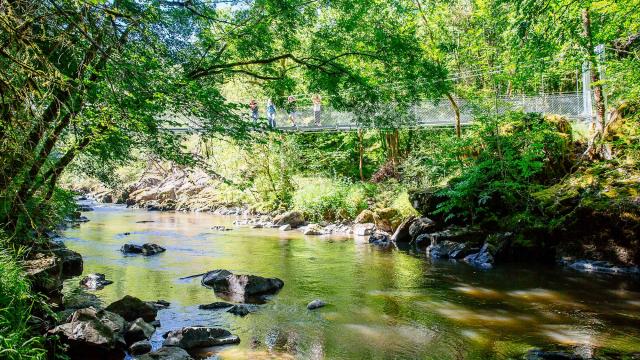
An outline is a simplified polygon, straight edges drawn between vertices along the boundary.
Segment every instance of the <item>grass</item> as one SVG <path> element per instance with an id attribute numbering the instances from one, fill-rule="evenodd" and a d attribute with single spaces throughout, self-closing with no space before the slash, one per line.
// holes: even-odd
<path id="1" fill-rule="evenodd" d="M 44 338 L 40 336 L 33 336 L 28 321 L 31 316 L 31 309 L 38 301 L 36 297 L 31 291 L 30 286 L 19 264 L 13 256 L 5 250 L 0 249 L 0 297 L 0 358 L 10 360 L 35 359 L 45 359 Z"/>
<path id="2" fill-rule="evenodd" d="M 366 193 L 362 185 L 349 182 L 345 180 L 341 180 L 322 177 L 315 177 L 313 178 L 300 178 L 296 179 L 297 188 L 293 196 L 292 204 L 293 209 L 300 211 L 304 214 L 307 219 L 314 221 L 320 221 L 324 220 L 329 221 L 352 220 L 361 211 L 367 208 Z"/>

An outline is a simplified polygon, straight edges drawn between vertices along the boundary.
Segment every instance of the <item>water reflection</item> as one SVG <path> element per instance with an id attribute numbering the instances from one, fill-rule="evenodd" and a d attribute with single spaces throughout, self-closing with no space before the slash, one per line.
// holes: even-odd
<path id="1" fill-rule="evenodd" d="M 233 219 L 201 213 L 178 214 L 104 207 L 87 214 L 91 221 L 66 233 L 67 245 L 85 256 L 85 273 L 101 272 L 115 283 L 94 293 L 107 304 L 128 294 L 147 300 L 165 299 L 172 303 L 171 307 L 158 313 L 162 325 L 152 339 L 155 347 L 161 346 L 161 333 L 187 325 L 222 326 L 239 335 L 243 341 L 237 346 L 202 350 L 199 356 L 218 356 L 225 359 L 270 359 L 274 358 L 321 359 L 371 358 L 478 359 L 519 357 L 530 348 L 560 344 L 580 346 L 582 350 L 602 347 L 625 352 L 640 351 L 640 287 L 636 281 L 615 277 L 600 277 L 541 267 L 500 267 L 487 273 L 462 264 L 434 261 L 400 251 L 389 252 L 379 251 L 365 243 L 336 237 L 305 237 L 299 233 L 265 229 L 233 228 Z M 183 277 L 215 269 L 227 269 L 234 272 L 282 278 L 285 287 L 255 312 L 243 318 L 222 311 L 197 309 L 197 305 L 220 301 L 214 292 L 201 286 L 199 278 L 178 280 Z M 166 252 L 154 257 L 123 256 L 118 250 L 125 242 L 138 243 L 153 242 L 167 248 Z M 307 311 L 306 304 L 317 297 L 329 302 L 329 306 L 315 311 Z M 68 281 L 65 291 L 74 292 L 79 278 Z M 232 227 L 232 231 L 212 231 L 214 225 Z"/>

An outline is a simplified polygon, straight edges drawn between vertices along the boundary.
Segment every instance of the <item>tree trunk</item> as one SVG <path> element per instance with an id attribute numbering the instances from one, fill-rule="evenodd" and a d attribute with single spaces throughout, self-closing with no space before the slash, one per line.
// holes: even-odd
<path id="1" fill-rule="evenodd" d="M 460 110 L 458 104 L 449 92 L 447 92 L 446 95 L 451 104 L 452 107 L 455 113 L 455 118 L 456 134 L 459 139 L 461 136 L 461 123 Z"/>
<path id="2" fill-rule="evenodd" d="M 589 9 L 586 8 L 582 10 L 582 17 L 583 35 L 590 65 L 591 70 L 590 71 L 591 79 L 593 84 L 594 98 L 596 109 L 596 127 L 597 132 L 601 133 L 604 131 L 605 123 L 605 109 L 603 89 L 600 83 L 600 77 L 597 68 L 597 64 L 595 60 L 595 53 L 591 28 L 591 23 Z"/>
<path id="3" fill-rule="evenodd" d="M 363 136 L 362 129 L 358 129 L 358 133 L 359 147 L 358 145 L 359 151 L 359 171 L 360 178 L 364 183 L 363 166 L 363 152 L 364 154 L 363 147 Z"/>

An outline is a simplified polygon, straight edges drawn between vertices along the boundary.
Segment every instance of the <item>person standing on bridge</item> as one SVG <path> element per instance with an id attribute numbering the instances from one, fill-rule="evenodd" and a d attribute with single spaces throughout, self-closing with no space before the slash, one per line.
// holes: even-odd
<path id="1" fill-rule="evenodd" d="M 294 127 L 296 127 L 296 109 L 296 98 L 292 95 L 288 97 L 285 109 L 287 111 L 288 117 Z"/>
<path id="2" fill-rule="evenodd" d="M 275 119 L 276 115 L 276 108 L 271 99 L 268 99 L 266 103 L 267 116 L 269 125 L 270 127 L 274 128 L 276 127 L 276 123 Z"/>
<path id="3" fill-rule="evenodd" d="M 251 116 L 253 120 L 254 124 L 256 124 L 258 120 L 259 114 L 258 104 L 256 100 L 254 99 L 252 99 L 249 104 L 249 106 L 251 110 Z"/>
<path id="4" fill-rule="evenodd" d="M 313 104 L 314 120 L 316 126 L 320 126 L 321 116 L 321 99 L 320 95 L 316 94 L 312 97 Z"/>

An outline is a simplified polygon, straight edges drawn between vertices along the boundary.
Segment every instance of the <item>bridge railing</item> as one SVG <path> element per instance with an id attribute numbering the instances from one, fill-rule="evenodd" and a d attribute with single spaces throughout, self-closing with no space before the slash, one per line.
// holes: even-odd
<path id="1" fill-rule="evenodd" d="M 575 93 L 563 93 L 559 94 L 545 94 L 530 96 L 501 96 L 496 98 L 497 109 L 498 113 L 518 110 L 529 113 L 558 114 L 574 120 L 585 121 L 590 121 L 592 115 L 590 110 L 583 107 L 582 95 Z M 329 107 L 322 107 L 318 122 L 311 107 L 300 109 L 292 116 L 282 111 L 276 113 L 276 127 L 281 130 L 318 131 L 355 129 L 363 127 L 394 127 L 393 122 L 376 123 L 375 121 L 367 125 L 359 124 L 354 113 L 336 110 Z M 403 118 L 396 127 L 404 127 L 455 126 L 455 112 L 448 99 L 422 101 L 411 106 L 407 113 L 398 114 L 398 118 Z M 460 110 L 461 125 L 469 125 L 477 117 L 479 109 L 472 102 L 459 98 L 455 100 Z M 372 112 L 371 117 L 375 118 L 378 114 Z M 483 111 L 493 112 L 495 108 Z M 389 113 L 385 113 L 385 117 L 389 117 Z"/>

